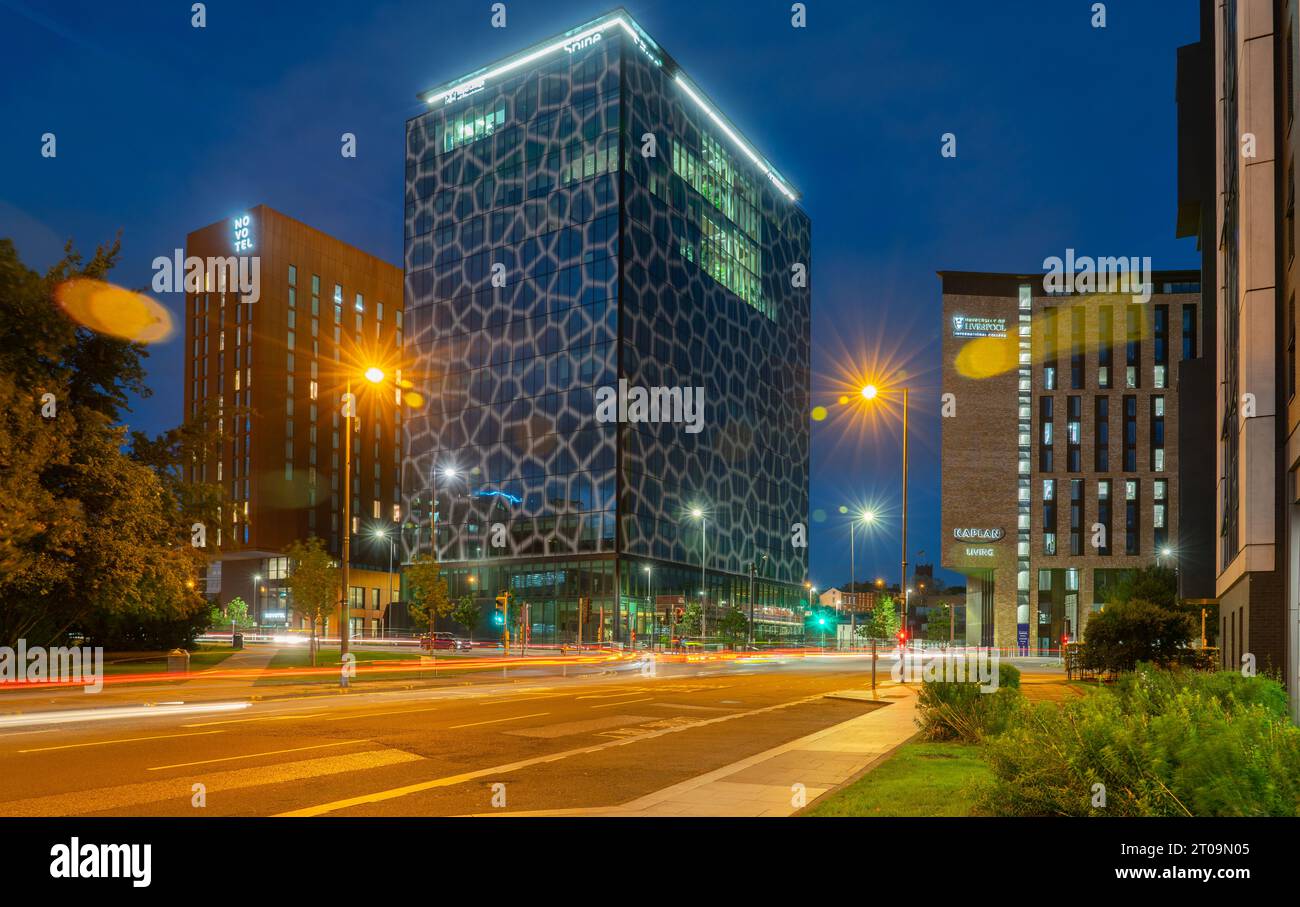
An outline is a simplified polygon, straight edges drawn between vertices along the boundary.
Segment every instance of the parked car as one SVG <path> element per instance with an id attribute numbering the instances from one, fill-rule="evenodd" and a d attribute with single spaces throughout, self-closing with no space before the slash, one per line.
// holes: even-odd
<path id="1" fill-rule="evenodd" d="M 420 637 L 420 644 L 421 648 L 428 651 L 438 650 L 469 651 L 472 647 L 468 640 L 456 636 L 448 632 L 436 632 L 431 634 L 425 634 Z"/>

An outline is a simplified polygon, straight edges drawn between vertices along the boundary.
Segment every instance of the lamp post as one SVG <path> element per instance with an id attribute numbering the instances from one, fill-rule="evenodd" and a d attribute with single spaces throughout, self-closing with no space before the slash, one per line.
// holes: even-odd
<path id="1" fill-rule="evenodd" d="M 258 588 L 262 578 L 261 573 L 257 573 L 252 576 L 253 582 L 250 592 L 253 599 L 252 607 L 255 618 L 260 624 L 260 614 Z M 235 630 L 235 624 L 233 614 L 232 615 L 232 641 Z"/>
<path id="2" fill-rule="evenodd" d="M 755 588 L 756 575 L 758 568 L 758 564 L 757 560 L 752 560 L 750 567 L 750 574 L 749 615 L 748 642 L 752 646 L 754 642 Z M 764 554 L 761 559 L 765 562 L 768 558 L 768 555 Z"/>
<path id="3" fill-rule="evenodd" d="M 395 543 L 389 532 L 383 526 L 375 529 L 374 533 L 376 538 L 385 538 L 389 543 L 390 555 L 388 573 L 388 583 L 389 599 L 388 606 L 391 607 L 393 600 L 393 569 L 394 549 Z"/>
<path id="4" fill-rule="evenodd" d="M 351 499 L 352 479 L 351 456 L 356 410 L 356 399 L 352 392 L 352 382 L 350 376 L 346 381 L 344 399 L 345 430 L 344 461 L 343 532 L 341 550 L 341 567 L 342 601 L 340 612 L 340 657 L 347 656 L 350 646 L 350 579 L 351 515 Z M 364 379 L 372 384 L 381 384 L 384 379 L 384 371 L 372 366 L 363 371 Z M 346 686 L 347 675 L 345 671 L 341 676 L 341 684 Z"/>
<path id="5" fill-rule="evenodd" d="M 653 616 L 653 623 L 651 645 L 650 647 L 652 651 L 656 648 L 658 637 L 658 629 L 657 625 L 658 617 L 658 611 L 653 600 L 651 579 L 652 567 L 648 565 L 642 567 L 646 577 L 646 595 L 647 605 L 650 609 Z"/>
<path id="6" fill-rule="evenodd" d="M 434 561 L 438 561 L 437 539 L 436 535 L 439 510 L 438 490 L 437 483 L 438 470 L 435 469 L 433 477 L 433 495 L 431 519 L 431 551 Z M 458 477 L 458 471 L 455 466 L 447 466 L 440 471 L 446 479 L 452 479 Z"/>
<path id="7" fill-rule="evenodd" d="M 900 591 L 906 588 L 906 574 L 907 560 L 906 556 L 907 538 L 908 494 L 908 427 L 909 387 L 902 386 L 902 463 L 901 494 L 902 503 L 901 520 L 901 537 L 900 541 L 901 559 Z M 868 401 L 875 400 L 880 391 L 874 384 L 867 384 L 861 390 L 861 396 Z M 907 630 L 907 599 L 904 593 L 903 601 L 902 628 Z"/>
<path id="8" fill-rule="evenodd" d="M 855 525 L 860 521 L 868 526 L 874 523 L 875 515 L 874 511 L 866 510 L 850 521 L 850 554 L 851 572 L 850 593 L 852 604 L 850 608 L 851 619 L 850 649 L 854 647 L 856 635 L 856 580 L 855 557 Z"/>
<path id="9" fill-rule="evenodd" d="M 700 594 L 701 606 L 701 639 L 702 643 L 707 637 L 707 615 L 706 592 L 707 587 L 706 570 L 707 546 L 707 517 L 700 507 L 692 508 L 691 516 L 701 521 L 701 590 Z"/>

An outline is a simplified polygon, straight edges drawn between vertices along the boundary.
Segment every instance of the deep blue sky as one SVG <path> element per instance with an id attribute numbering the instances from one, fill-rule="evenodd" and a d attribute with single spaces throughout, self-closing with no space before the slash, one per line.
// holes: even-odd
<path id="1" fill-rule="evenodd" d="M 1107 28 L 1090 27 L 1091 0 L 809 2 L 809 27 L 792 30 L 788 1 L 631 0 L 627 8 L 799 190 L 813 223 L 814 379 L 816 402 L 831 403 L 844 370 L 882 363 L 905 369 L 913 389 L 910 549 L 933 561 L 939 552 L 938 413 L 939 269 L 1024 271 L 1071 246 L 1082 254 L 1151 255 L 1156 268 L 1196 266 L 1194 243 L 1175 240 L 1175 48 L 1198 38 L 1195 0 L 1109 2 Z M 190 2 L 0 2 L 0 115 L 0 236 L 12 236 L 27 264 L 44 269 L 69 237 L 84 251 L 124 231 L 118 283 L 146 287 L 152 259 L 183 245 L 186 232 L 262 202 L 395 263 L 401 262 L 404 121 L 421 109 L 416 93 L 606 11 L 614 2 L 512 0 L 505 30 L 489 28 L 489 2 L 208 2 L 206 30 L 190 28 Z M 896 580 L 899 453 L 897 428 L 841 418 L 814 424 L 812 508 L 828 516 L 812 530 L 812 579 L 822 587 L 848 580 L 848 533 L 839 504 L 872 500 L 888 516 L 885 526 L 859 547 L 857 575 Z M 136 405 L 132 426 L 159 431 L 181 418 L 181 339 L 156 346 L 148 363 L 155 396 Z M 358 136 L 358 159 L 340 157 L 339 135 Z M 57 134 L 58 158 L 40 157 L 40 135 Z M 957 159 L 940 157 L 940 135 L 957 134 Z"/>

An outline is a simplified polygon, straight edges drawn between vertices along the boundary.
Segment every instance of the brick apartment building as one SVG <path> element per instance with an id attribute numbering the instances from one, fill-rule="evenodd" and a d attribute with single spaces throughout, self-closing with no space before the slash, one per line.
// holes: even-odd
<path id="1" fill-rule="evenodd" d="M 337 559 L 341 553 L 342 475 L 342 396 L 349 379 L 358 398 L 352 461 L 353 537 L 349 590 L 353 633 L 371 633 L 381 628 L 388 603 L 397 597 L 395 550 L 400 558 L 400 439 L 403 416 L 399 389 L 403 326 L 402 270 L 266 206 L 258 206 L 188 234 L 186 254 L 202 258 L 257 257 L 260 286 L 257 301 L 248 303 L 221 273 L 206 275 L 197 292 L 186 292 L 184 407 L 188 417 L 208 412 L 222 443 L 218 459 L 190 466 L 194 479 L 220 483 L 225 491 L 221 523 L 208 539 L 220 553 L 210 564 L 206 593 L 221 604 L 242 596 L 260 626 L 302 626 L 282 585 L 289 568 L 283 552 L 290 543 L 316 535 Z M 384 383 L 372 386 L 361 373 L 373 364 L 385 371 Z M 330 620 L 325 632 L 337 632 L 337 618 Z"/>
<path id="2" fill-rule="evenodd" d="M 1043 274 L 1002 274 L 941 271 L 943 299 L 942 511 L 943 567 L 966 575 L 966 643 L 1037 653 L 1058 650 L 1062 640 L 1080 638 L 1088 618 L 1125 571 L 1161 560 L 1175 567 L 1180 557 L 1205 556 L 1204 527 L 1179 525 L 1178 386 L 1180 363 L 1200 357 L 1198 272 L 1154 272 L 1149 302 L 1134 302 L 1134 293 L 1048 293 Z"/>

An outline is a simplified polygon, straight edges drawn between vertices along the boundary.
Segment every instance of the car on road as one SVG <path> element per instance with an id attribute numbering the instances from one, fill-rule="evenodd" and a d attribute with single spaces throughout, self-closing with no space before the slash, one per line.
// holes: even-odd
<path id="1" fill-rule="evenodd" d="M 456 636 L 448 632 L 437 632 L 422 635 L 420 639 L 420 648 L 429 651 L 438 650 L 469 651 L 472 647 L 470 641 Z"/>

